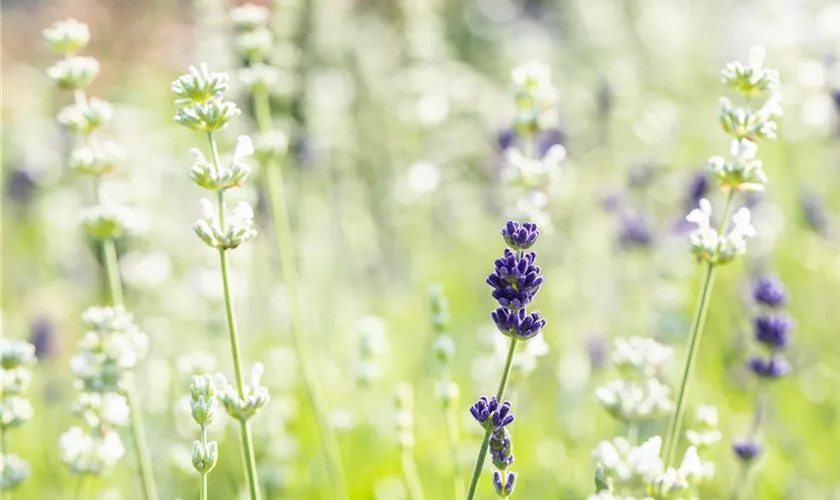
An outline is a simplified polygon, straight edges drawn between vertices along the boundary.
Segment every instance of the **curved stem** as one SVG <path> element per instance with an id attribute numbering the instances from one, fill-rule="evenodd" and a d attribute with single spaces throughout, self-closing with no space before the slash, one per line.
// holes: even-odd
<path id="1" fill-rule="evenodd" d="M 489 446 L 491 431 L 485 431 L 485 433 L 479 452 L 471 479 L 466 497 L 467 500 L 473 500 L 476 494 L 478 484 Z M 496 395 L 497 401 L 501 402 L 507 387 L 509 380 L 518 339 L 512 337 L 510 345 L 499 386 Z"/>
<path id="2" fill-rule="evenodd" d="M 411 500 L 424 500 L 424 496 L 422 486 L 414 459 L 410 448 L 405 448 L 402 453 L 402 464 L 403 474 L 407 489 Z"/>
<path id="3" fill-rule="evenodd" d="M 334 499 L 338 500 L 347 498 L 347 493 L 339 446 L 334 431 L 328 420 L 327 413 L 321 399 L 317 384 L 308 364 L 308 358 L 304 341 L 304 327 L 296 267 L 295 247 L 293 243 L 284 189 L 282 165 L 274 165 L 273 169 L 267 161 L 263 168 L 269 200 L 271 206 L 277 250 L 281 260 L 281 273 L 288 292 L 292 346 L 296 356 L 304 389 L 315 417 L 315 422 L 323 447 L 324 456 L 327 462 Z M 269 98 L 264 88 L 254 93 L 255 107 L 260 132 L 267 133 L 271 129 Z"/>
<path id="4" fill-rule="evenodd" d="M 219 254 L 227 323 L 234 368 L 234 376 L 239 398 L 244 399 L 244 385 L 242 373 L 239 339 L 232 296 L 230 289 L 227 254 L 225 248 L 219 248 Z M 251 500 L 259 500 L 259 490 L 253 443 L 249 425 L 247 420 L 240 420 L 240 431 L 243 459 L 246 472 Z M 225 220 L 224 191 L 218 191 L 218 222 L 221 230 L 225 231 Z M 218 150 L 213 134 L 207 133 L 211 151 L 215 169 L 220 171 L 220 163 Z"/>

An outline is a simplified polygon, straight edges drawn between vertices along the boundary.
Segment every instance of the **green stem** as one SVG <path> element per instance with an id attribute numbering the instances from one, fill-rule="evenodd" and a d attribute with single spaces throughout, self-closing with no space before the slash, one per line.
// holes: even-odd
<path id="1" fill-rule="evenodd" d="M 464 486 L 461 476 L 459 454 L 458 449 L 459 437 L 457 416 L 453 406 L 452 401 L 445 401 L 443 404 L 445 426 L 445 430 L 450 451 L 450 455 L 452 464 L 452 478 L 454 491 L 454 495 L 457 500 L 464 498 Z M 450 382 L 450 377 L 448 371 L 445 367 L 442 379 L 446 387 Z"/>
<path id="2" fill-rule="evenodd" d="M 304 340 L 304 326 L 296 268 L 296 260 L 284 190 L 282 166 L 277 164 L 273 169 L 267 161 L 263 166 L 267 190 L 272 211 L 277 250 L 281 260 L 281 273 L 288 292 L 292 346 L 296 356 L 305 392 L 314 413 L 316 426 L 323 445 L 323 451 L 328 466 L 334 499 L 338 500 L 347 498 L 347 490 L 341 460 L 339 445 L 332 427 L 329 423 L 325 406 L 322 402 L 318 388 L 309 366 Z M 267 92 L 262 89 L 254 93 L 255 107 L 260 133 L 270 132 L 270 106 Z"/>
<path id="3" fill-rule="evenodd" d="M 491 431 L 486 431 L 484 436 L 482 442 L 471 479 L 466 497 L 467 500 L 473 500 L 476 494 L 478 484 L 489 446 Z M 496 399 L 501 403 L 508 384 L 518 341 L 516 338 L 511 338 L 510 345 L 502 375 L 496 395 Z"/>
<path id="4" fill-rule="evenodd" d="M 628 425 L 628 441 L 631 445 L 635 446 L 638 442 L 639 432 L 639 425 L 635 422 L 630 422 Z"/>
<path id="5" fill-rule="evenodd" d="M 405 448 L 402 453 L 402 466 L 405 483 L 411 500 L 424 500 L 424 496 L 422 486 L 414 459 L 410 448 Z"/>
<path id="6" fill-rule="evenodd" d="M 238 394 L 240 399 L 244 399 L 245 395 L 238 333 L 236 324 L 234 306 L 230 289 L 227 254 L 226 249 L 220 248 L 219 253 L 227 322 L 234 369 L 234 375 Z M 256 468 L 253 441 L 247 420 L 240 420 L 240 431 L 243 457 L 251 500 L 259 500 L 259 487 Z M 224 191 L 218 191 L 218 220 L 219 226 L 224 232 L 225 226 Z M 217 171 L 221 169 L 218 150 L 213 134 L 208 133 L 208 139 L 211 149 L 214 166 Z"/>
<path id="7" fill-rule="evenodd" d="M 207 500 L 207 472 L 200 472 L 200 500 Z M 202 446 L 205 451 L 207 450 L 207 424 L 203 423 L 201 426 L 201 442 Z"/>
<path id="8" fill-rule="evenodd" d="M 84 487 L 86 483 L 85 478 L 88 476 L 85 474 L 79 474 L 78 479 L 74 495 L 74 500 L 80 500 L 83 496 Z"/>
<path id="9" fill-rule="evenodd" d="M 668 467 L 674 464 L 682 425 L 690 380 L 693 373 L 693 369 L 698 353 L 715 278 L 716 266 L 713 262 L 708 262 L 693 320 L 689 336 L 689 348 L 686 358 L 675 410 L 670 421 L 668 432 L 664 441 L 662 450 L 665 466 Z M 727 195 L 722 217 L 719 224 L 718 234 L 723 234 L 728 224 L 728 220 L 734 197 L 734 191 L 730 190 Z"/>
<path id="10" fill-rule="evenodd" d="M 123 389 L 130 411 L 130 427 L 144 498 L 148 500 L 157 500 L 157 494 L 150 454 L 145 436 L 142 411 L 137 402 L 136 390 L 132 375 L 129 371 L 125 377 L 125 384 Z M 109 238 L 102 241 L 103 258 L 108 284 L 109 295 L 113 306 L 123 306 L 122 284 L 118 267 L 118 258 L 114 240 Z M 96 184 L 97 201 L 100 201 L 98 180 Z"/>

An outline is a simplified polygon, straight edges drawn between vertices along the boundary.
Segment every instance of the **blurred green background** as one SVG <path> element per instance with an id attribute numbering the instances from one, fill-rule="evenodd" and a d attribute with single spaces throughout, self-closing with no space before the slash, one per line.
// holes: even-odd
<path id="1" fill-rule="evenodd" d="M 569 154 L 549 204 L 552 226 L 536 247 L 547 281 L 535 303 L 549 322 L 542 345 L 519 357 L 534 363 L 514 371 L 510 396 L 515 406 L 517 498 L 582 499 L 593 491 L 591 451 L 599 441 L 626 432 L 595 403 L 592 389 L 615 375 L 605 358 L 612 337 L 650 335 L 678 349 L 670 382 L 677 381 L 701 271 L 689 255 L 680 229 L 694 180 L 709 156 L 727 153 L 729 142 L 718 126 L 719 70 L 728 60 L 745 60 L 751 45 L 765 45 L 768 65 L 781 73 L 785 112 L 776 143 L 763 143 L 760 153 L 770 180 L 766 194 L 749 200 L 758 232 L 746 257 L 720 270 L 689 401 L 718 407 L 724 439 L 716 451 L 717 477 L 702 498 L 726 498 L 738 471 L 728 443 L 751 425 L 754 383 L 742 367 L 751 346 L 749 282 L 757 273 L 774 272 L 787 284 L 797 325 L 791 355 L 794 373 L 773 386 L 762 435 L 768 449 L 756 479 L 755 499 L 840 499 L 840 249 L 836 222 L 840 198 L 840 3 L 822 1 L 536 0 L 276 0 L 270 6 L 284 80 L 272 92 L 273 112 L 293 144 L 285 163 L 312 359 L 337 429 L 352 499 L 404 499 L 392 396 L 398 383 L 410 382 L 415 390 L 417 462 L 427 499 L 450 498 L 450 472 L 426 300 L 428 283 L 442 282 L 450 304 L 450 332 L 458 346 L 452 371 L 461 389 L 461 467 L 466 480 L 481 438 L 466 409 L 474 399 L 496 389 L 500 365 L 490 311 L 496 306 L 484 281 L 505 246 L 498 233 L 510 204 L 499 142 L 514 115 L 508 71 L 529 59 L 548 63 L 559 92 L 560 137 Z M 60 461 L 57 437 L 78 420 L 69 410 L 75 394 L 67 365 L 83 329 L 81 311 L 100 300 L 100 266 L 78 226 L 78 214 L 90 198 L 89 185 L 63 167 L 71 140 L 53 118 L 70 97 L 54 88 L 43 72 L 55 58 L 42 47 L 40 30 L 69 16 L 90 24 L 93 40 L 84 53 L 99 59 L 102 69 L 88 93 L 116 104 L 115 120 L 101 132 L 128 151 L 125 166 L 107 182 L 108 194 L 144 212 L 144 231 L 118 242 L 127 303 L 151 341 L 151 353 L 139 370 L 143 407 L 161 498 L 196 498 L 197 478 L 188 458 L 196 430 L 185 403 L 190 373 L 231 369 L 216 258 L 191 232 L 202 192 L 189 181 L 190 149 L 202 138 L 175 125 L 169 83 L 190 65 L 205 61 L 217 72 L 237 69 L 227 12 L 235 4 L 218 1 L 5 1 L 2 12 L 2 335 L 33 340 L 40 350 L 31 394 L 36 418 L 11 436 L 11 447 L 32 465 L 33 473 L 14 499 L 70 498 L 76 483 Z M 318 440 L 289 348 L 285 293 L 264 208 L 256 214 L 261 236 L 232 254 L 233 283 L 247 363 L 263 361 L 273 400 L 253 422 L 261 479 L 268 498 L 330 498 Z M 221 460 L 210 477 L 211 498 L 234 499 L 244 492 L 236 426 L 225 416 L 209 432 L 221 445 Z M 360 332 L 372 314 L 382 319 L 389 349 L 375 360 L 381 377 L 359 384 Z M 98 499 L 138 498 L 130 451 L 112 474 L 97 479 L 91 492 Z M 225 151 L 252 128 L 248 98 L 235 78 L 231 95 L 246 115 L 219 134 Z M 253 185 L 236 196 L 262 206 L 264 195 Z M 627 239 L 628 224 L 642 225 L 647 238 Z M 665 421 L 642 428 L 643 437 L 664 432 Z M 477 498 L 494 497 L 487 473 Z"/>

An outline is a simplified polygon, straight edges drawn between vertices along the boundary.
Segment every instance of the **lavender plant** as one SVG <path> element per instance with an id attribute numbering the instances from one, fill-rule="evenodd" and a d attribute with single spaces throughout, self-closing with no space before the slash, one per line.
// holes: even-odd
<path id="1" fill-rule="evenodd" d="M 287 151 L 288 139 L 282 131 L 275 128 L 272 118 L 270 89 L 276 86 L 285 73 L 269 63 L 273 37 L 267 26 L 271 15 L 265 7 L 246 4 L 231 11 L 231 19 L 235 27 L 234 46 L 246 66 L 240 70 L 240 78 L 249 88 L 254 104 L 254 114 L 257 132 L 256 140 L 257 154 L 271 210 L 276 247 L 281 261 L 281 273 L 288 292 L 291 333 L 292 342 L 305 391 L 315 416 L 314 420 L 319 432 L 335 498 L 346 498 L 347 491 L 338 443 L 333 428 L 329 423 L 327 405 L 323 402 L 316 379 L 311 370 L 305 341 L 306 335 L 296 268 L 296 252 L 291 229 L 283 179 L 283 169 L 280 161 Z"/>
<path id="2" fill-rule="evenodd" d="M 172 83 L 172 90 L 176 97 L 176 122 L 190 129 L 206 134 L 211 155 L 209 162 L 198 149 L 191 150 L 196 160 L 190 173 L 192 180 L 201 187 L 216 193 L 216 207 L 205 197 L 200 202 L 203 215 L 193 226 L 194 231 L 207 246 L 216 249 L 219 255 L 227 324 L 233 362 L 235 386 L 229 384 L 222 374 L 217 375 L 216 385 L 220 399 L 229 415 L 239 423 L 243 458 L 251 500 L 260 498 L 252 435 L 249 421 L 269 400 L 268 390 L 259 384 L 263 365 L 255 363 L 250 386 L 246 385 L 243 378 L 239 335 L 237 327 L 228 271 L 228 252 L 255 237 L 257 233 L 253 226 L 253 210 L 247 203 L 241 202 L 229 212 L 225 202 L 225 191 L 240 186 L 247 178 L 251 170 L 245 162 L 255 151 L 249 137 L 240 135 L 230 162 L 226 167 L 222 165 L 214 134 L 241 114 L 235 103 L 224 100 L 224 94 L 228 89 L 228 75 L 209 71 L 204 63 L 199 69 L 190 66 L 189 73 L 181 76 Z"/>
<path id="3" fill-rule="evenodd" d="M 78 56 L 77 52 L 87 46 L 91 37 L 87 25 L 72 19 L 55 23 L 43 32 L 47 48 L 65 57 L 46 70 L 47 74 L 59 88 L 73 91 L 74 103 L 59 110 L 58 121 L 77 136 L 77 140 L 69 160 L 70 168 L 92 179 L 96 205 L 83 213 L 82 222 L 88 236 L 100 245 L 111 306 L 87 309 L 84 319 L 93 327 L 79 343 L 79 354 L 70 362 L 81 392 L 75 409 L 89 425 L 91 433 L 87 434 L 77 426 L 61 436 L 62 458 L 80 478 L 80 486 L 86 475 L 101 474 L 112 466 L 124 451 L 119 435 L 112 430 L 116 426 L 130 424 L 144 499 L 153 500 L 157 498 L 156 488 L 132 371 L 147 349 L 147 337 L 134 325 L 132 315 L 123 308 L 123 294 L 115 241 L 134 228 L 136 224 L 132 210 L 106 201 L 103 192 L 103 178 L 114 171 L 123 158 L 122 150 L 114 143 L 99 140 L 93 133 L 109 121 L 113 113 L 113 106 L 96 98 L 88 99 L 84 91 L 99 73 L 99 64 L 94 58 Z"/>
<path id="4" fill-rule="evenodd" d="M 495 261 L 495 269 L 485 281 L 493 288 L 492 296 L 501 305 L 490 314 L 499 331 L 510 339 L 509 350 L 496 394 L 493 398 L 482 397 L 469 409 L 473 416 L 484 428 L 485 432 L 469 486 L 466 499 L 470 500 L 475 497 L 480 476 L 489 449 L 498 473 L 498 481 L 494 480 L 494 485 L 499 496 L 506 498 L 512 493 L 515 474 L 510 472 L 505 476 L 507 467 L 513 463 L 512 447 L 509 434 L 505 427 L 513 421 L 510 402 L 503 400 L 508 384 L 517 345 L 534 337 L 545 327 L 546 320 L 541 318 L 539 310 L 528 314 L 525 308 L 531 303 L 544 281 L 544 277 L 540 275 L 540 268 L 535 265 L 536 252 L 525 252 L 534 245 L 540 234 L 536 224 L 528 222 L 521 224 L 510 220 L 501 230 L 501 235 L 509 248 L 505 249 L 503 257 Z"/>
<path id="5" fill-rule="evenodd" d="M 29 464 L 11 451 L 9 433 L 12 429 L 22 426 L 32 418 L 33 409 L 25 394 L 31 382 L 30 370 L 37 362 L 34 346 L 22 340 L 11 340 L 4 338 L 0 340 L 0 491 L 13 491 L 30 476 Z"/>
<path id="6" fill-rule="evenodd" d="M 440 377 L 438 383 L 438 394 L 441 402 L 452 469 L 452 479 L 455 498 L 459 499 L 464 497 L 464 488 L 460 470 L 460 459 L 458 450 L 460 438 L 459 423 L 456 412 L 457 403 L 460 391 L 457 383 L 452 380 L 451 365 L 455 352 L 455 342 L 446 332 L 449 321 L 448 302 L 445 297 L 442 284 L 434 283 L 428 286 L 428 297 L 431 329 L 434 336 L 434 342 L 433 347 L 436 358 L 440 365 Z"/>
<path id="7" fill-rule="evenodd" d="M 752 296 L 760 310 L 753 320 L 755 339 L 766 352 L 764 355 L 753 355 L 747 362 L 747 367 L 756 377 L 754 416 L 751 428 L 747 436 L 733 443 L 733 450 L 741 465 L 741 475 L 735 486 L 734 500 L 746 498 L 750 488 L 750 477 L 753 466 L 762 453 L 763 448 L 759 440 L 760 426 L 767 406 L 768 384 L 785 376 L 790 372 L 791 366 L 782 353 L 789 345 L 794 323 L 792 317 L 781 311 L 787 300 L 787 293 L 782 282 L 772 276 L 762 276 L 755 283 Z"/>
<path id="8" fill-rule="evenodd" d="M 423 500 L 424 496 L 422 487 L 413 454 L 415 441 L 413 429 L 414 425 L 414 400 L 413 389 L 410 384 L 404 383 L 397 387 L 395 398 L 395 424 L 397 435 L 397 439 L 401 452 L 403 479 L 411 500 Z"/>
<path id="9" fill-rule="evenodd" d="M 712 204 L 706 199 L 701 199 L 698 208 L 691 211 L 685 219 L 698 226 L 689 236 L 690 251 L 706 267 L 688 339 L 688 350 L 675 406 L 662 451 L 666 467 L 673 463 L 678 445 L 690 382 L 701 339 L 717 268 L 746 253 L 746 238 L 755 235 L 755 230 L 750 223 L 750 210 L 743 206 L 730 217 L 737 192 L 763 191 L 767 180 L 761 161 L 755 158 L 759 140 L 775 140 L 777 125 L 774 118 L 781 115 L 778 72 L 763 66 L 765 55 L 764 48 L 758 47 L 751 50 L 749 66 L 736 62 L 727 64 L 721 74 L 721 80 L 728 87 L 741 94 L 745 102 L 744 106 L 736 106 L 727 98 L 721 98 L 720 121 L 723 131 L 732 136 L 730 160 L 717 156 L 710 158 L 708 166 L 710 174 L 719 184 L 726 197 L 718 229 L 712 227 Z M 751 108 L 751 100 L 768 90 L 771 94 L 759 109 Z"/>
<path id="10" fill-rule="evenodd" d="M 192 459 L 193 465 L 200 475 L 200 500 L 207 500 L 208 496 L 207 483 L 207 475 L 215 466 L 218 460 L 218 444 L 214 441 L 207 441 L 207 428 L 215 418 L 218 405 L 215 386 L 212 377 L 208 375 L 201 376 L 193 376 L 192 383 L 190 387 L 190 402 L 191 414 L 194 420 L 200 427 L 200 440 L 194 441 L 193 446 Z"/>

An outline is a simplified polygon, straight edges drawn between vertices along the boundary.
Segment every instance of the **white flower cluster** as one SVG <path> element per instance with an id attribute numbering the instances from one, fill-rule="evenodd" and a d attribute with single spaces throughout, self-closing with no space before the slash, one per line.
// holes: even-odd
<path id="1" fill-rule="evenodd" d="M 124 454 L 125 450 L 116 428 L 128 425 L 130 418 L 130 408 L 124 392 L 124 383 L 130 372 L 145 356 L 148 350 L 148 338 L 134 322 L 132 315 L 121 306 L 109 307 L 91 307 L 85 311 L 83 318 L 90 328 L 78 343 L 79 352 L 70 360 L 70 368 L 76 378 L 75 382 L 80 391 L 73 409 L 84 421 L 88 430 L 75 426 L 60 437 L 62 460 L 67 464 L 73 474 L 81 475 L 85 474 L 100 475 L 109 471 Z"/>
<path id="2" fill-rule="evenodd" d="M 68 165 L 72 170 L 96 179 L 112 173 L 126 159 L 123 151 L 115 142 L 98 140 L 94 132 L 108 123 L 113 115 L 113 106 L 106 101 L 96 98 L 87 98 L 84 91 L 98 74 L 99 64 L 94 58 L 76 56 L 75 52 L 87 46 L 90 36 L 87 25 L 72 19 L 58 22 L 42 32 L 48 47 L 55 53 L 65 55 L 63 59 L 47 69 L 47 74 L 62 89 L 73 90 L 74 102 L 62 108 L 58 114 L 58 121 L 78 137 L 70 155 Z M 111 204 L 106 206 L 96 206 L 87 210 L 82 219 L 85 230 L 90 237 L 101 240 L 117 238 L 136 227 L 135 213 L 123 206 Z"/>
<path id="3" fill-rule="evenodd" d="M 172 83 L 171 88 L 176 97 L 175 104 L 178 109 L 174 119 L 178 123 L 196 131 L 213 132 L 221 129 L 241 114 L 235 103 L 228 101 L 224 101 L 224 94 L 228 89 L 228 74 L 210 72 L 206 64 L 202 63 L 198 69 L 191 65 L 187 74 L 181 76 Z"/>
<path id="4" fill-rule="evenodd" d="M 228 382 L 225 376 L 220 373 L 216 374 L 213 381 L 217 391 L 217 396 L 221 401 L 230 416 L 239 421 L 244 422 L 256 415 L 269 401 L 269 393 L 267 387 L 261 385 L 261 379 L 264 369 L 262 363 L 255 363 L 252 370 L 250 384 L 242 387 L 240 391 Z"/>
<path id="5" fill-rule="evenodd" d="M 254 211 L 247 202 L 239 202 L 229 213 L 223 203 L 222 208 L 224 215 L 224 223 L 214 211 L 212 203 L 206 198 L 201 198 L 200 203 L 203 216 L 192 226 L 195 232 L 208 246 L 222 250 L 233 249 L 257 236 L 257 232 L 254 228 Z"/>
<path id="6" fill-rule="evenodd" d="M 20 426 L 31 420 L 33 412 L 30 402 L 24 395 L 30 385 L 31 379 L 30 369 L 36 364 L 35 350 L 34 346 L 22 340 L 10 340 L 4 337 L 0 342 L 0 434 L 5 434 L 12 429 Z M 9 449 L 4 449 L 0 457 L 0 491 L 13 490 L 26 480 L 30 473 L 29 465 L 15 454 L 9 453 Z"/>
<path id="7" fill-rule="evenodd" d="M 751 223 L 751 214 L 749 209 L 745 207 L 740 207 L 732 217 L 732 226 L 728 233 L 722 235 L 711 225 L 712 209 L 711 203 L 705 198 L 700 200 L 698 208 L 691 211 L 685 219 L 697 225 L 697 227 L 689 236 L 690 251 L 700 260 L 704 260 L 716 264 L 723 264 L 746 252 L 746 237 L 753 237 L 757 233 Z"/>
<path id="8" fill-rule="evenodd" d="M 516 113 L 514 121 L 514 127 L 519 133 L 529 137 L 538 132 L 547 130 L 557 125 L 559 119 L 559 115 L 555 107 L 558 97 L 558 92 L 551 80 L 551 71 L 549 66 L 543 63 L 535 61 L 530 61 L 514 68 L 511 72 L 511 77 L 515 99 Z"/>
<path id="9" fill-rule="evenodd" d="M 207 190 L 216 192 L 241 186 L 252 171 L 245 161 L 255 153 L 252 141 L 248 136 L 243 135 L 238 138 L 232 159 L 228 167 L 217 168 L 214 163 L 207 160 L 197 147 L 190 150 L 195 158 L 195 162 L 190 173 L 191 179 L 199 186 Z"/>
<path id="10" fill-rule="evenodd" d="M 611 381 L 595 390 L 595 396 L 599 404 L 618 420 L 625 422 L 634 422 L 655 419 L 666 415 L 672 411 L 674 406 L 671 400 L 671 389 L 660 380 L 666 366 L 673 356 L 673 350 L 649 338 L 631 337 L 626 339 L 621 338 L 616 340 L 612 358 L 622 377 Z"/>
<path id="11" fill-rule="evenodd" d="M 358 352 L 354 370 L 355 381 L 358 386 L 365 387 L 380 379 L 382 374 L 381 363 L 382 358 L 389 353 L 389 344 L 386 332 L 386 326 L 383 320 L 377 316 L 369 315 L 361 318 L 357 321 L 355 328 L 355 334 Z"/>
<path id="12" fill-rule="evenodd" d="M 274 43 L 274 36 L 268 28 L 270 13 L 266 7 L 249 3 L 235 8 L 230 12 L 230 18 L 234 26 L 233 46 L 246 65 L 239 72 L 240 80 L 253 91 L 258 88 L 266 91 L 278 83 L 280 79 L 279 71 L 271 65 L 267 64 L 268 57 L 272 50 Z"/>
<path id="13" fill-rule="evenodd" d="M 681 464 L 678 468 L 670 467 L 666 469 L 660 457 L 661 438 L 654 436 L 638 446 L 631 445 L 626 439 L 619 437 L 612 440 L 601 442 L 591 455 L 599 470 L 598 478 L 600 491 L 587 500 L 627 500 L 631 499 L 654 500 L 698 500 L 698 485 L 709 477 L 709 470 L 699 458 L 695 446 L 688 447 Z"/>
<path id="14" fill-rule="evenodd" d="M 756 111 L 748 105 L 741 107 L 736 106 L 727 98 L 721 98 L 720 122 L 724 131 L 733 137 L 730 148 L 732 159 L 728 160 L 720 156 L 709 158 L 708 165 L 710 175 L 719 182 L 722 191 L 726 193 L 730 203 L 735 192 L 742 191 L 763 191 L 768 180 L 761 161 L 756 158 L 759 140 L 776 138 L 777 125 L 775 118 L 783 115 L 778 72 L 764 67 L 765 50 L 761 47 L 756 47 L 751 52 L 749 66 L 736 62 L 728 64 L 723 71 L 721 78 L 723 83 L 741 94 L 748 100 L 766 91 L 772 92 L 770 96 Z M 755 236 L 755 230 L 750 222 L 750 210 L 743 206 L 732 217 L 732 228 L 726 233 L 730 221 L 725 217 L 718 229 L 711 228 L 711 203 L 703 198 L 698 209 L 691 210 L 686 219 L 696 224 L 697 228 L 689 237 L 690 250 L 698 259 L 714 264 L 723 264 L 746 252 L 746 237 Z"/>

